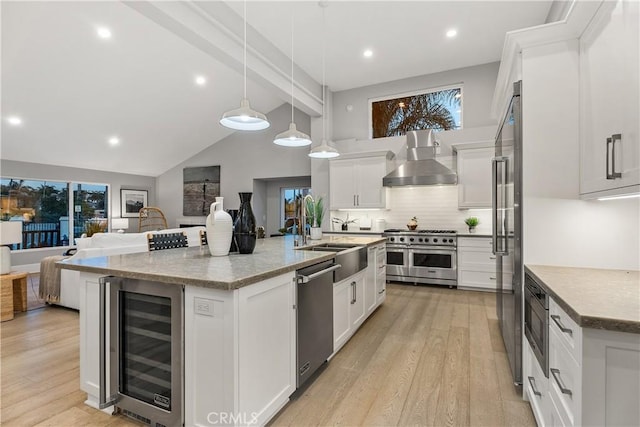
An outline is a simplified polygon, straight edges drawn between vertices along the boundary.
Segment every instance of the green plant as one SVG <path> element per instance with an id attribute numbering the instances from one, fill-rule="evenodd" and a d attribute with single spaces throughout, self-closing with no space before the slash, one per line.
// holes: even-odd
<path id="1" fill-rule="evenodd" d="M 470 217 L 466 219 L 465 220 L 465 224 L 470 227 L 474 227 L 478 225 L 479 223 L 479 221 L 477 217 Z"/>
<path id="2" fill-rule="evenodd" d="M 310 198 L 306 199 L 306 209 L 307 217 L 306 215 L 307 224 L 313 227 L 321 227 L 325 212 L 324 207 L 323 201 L 323 197 L 321 196 L 315 201 Z"/>

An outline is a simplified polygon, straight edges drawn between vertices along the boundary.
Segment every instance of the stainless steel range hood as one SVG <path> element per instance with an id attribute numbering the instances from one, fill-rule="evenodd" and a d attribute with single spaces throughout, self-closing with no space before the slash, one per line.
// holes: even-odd
<path id="1" fill-rule="evenodd" d="M 453 171 L 435 160 L 438 143 L 434 138 L 432 129 L 427 130 L 413 131 L 407 132 L 407 161 L 399 167 L 387 175 L 383 179 L 383 186 L 389 187 L 398 186 L 433 185 L 452 184 L 457 184 L 457 174 Z"/>

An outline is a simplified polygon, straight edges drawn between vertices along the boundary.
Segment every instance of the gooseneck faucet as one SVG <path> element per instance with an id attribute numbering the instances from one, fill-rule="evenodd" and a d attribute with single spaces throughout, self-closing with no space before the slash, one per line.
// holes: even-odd
<path id="1" fill-rule="evenodd" d="M 306 219 L 307 215 L 306 208 L 307 199 L 310 199 L 313 204 L 314 202 L 313 197 L 308 193 L 301 201 L 301 206 L 300 213 L 301 211 L 301 216 L 298 229 L 301 236 L 301 245 L 307 245 L 306 223 Z"/>

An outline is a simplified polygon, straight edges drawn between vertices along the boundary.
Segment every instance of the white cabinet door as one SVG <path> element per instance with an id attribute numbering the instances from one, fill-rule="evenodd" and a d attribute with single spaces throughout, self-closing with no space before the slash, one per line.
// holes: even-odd
<path id="1" fill-rule="evenodd" d="M 387 174 L 386 161 L 386 157 L 372 157 L 359 160 L 357 165 L 356 172 L 357 192 L 356 197 L 356 206 L 359 208 L 378 208 L 385 207 L 386 201 L 386 190 L 382 185 L 382 178 Z"/>
<path id="2" fill-rule="evenodd" d="M 386 208 L 386 188 L 382 186 L 382 180 L 388 171 L 388 155 L 384 154 L 360 158 L 332 160 L 329 164 L 330 190 L 330 199 L 331 209 Z"/>
<path id="3" fill-rule="evenodd" d="M 580 192 L 583 198 L 593 198 L 604 195 L 636 191 L 640 188 L 640 116 L 639 55 L 640 49 L 639 40 L 640 4 L 635 1 L 619 1 L 617 3 L 605 1 L 580 40 L 581 150 L 581 179 Z"/>
<path id="4" fill-rule="evenodd" d="M 347 280 L 334 284 L 333 306 L 334 333 L 333 331 L 334 341 L 334 352 L 338 350 L 351 335 L 351 323 L 349 317 L 350 308 L 352 297 L 352 289 L 349 281 Z"/>
<path id="5" fill-rule="evenodd" d="M 386 244 L 381 245 L 377 246 L 377 257 L 376 266 L 377 270 L 376 279 L 376 283 L 377 305 L 380 305 L 386 298 Z"/>
<path id="6" fill-rule="evenodd" d="M 352 327 L 355 329 L 364 321 L 366 312 L 365 305 L 364 291 L 365 281 L 365 274 L 361 274 L 353 278 L 350 282 L 352 297 L 350 301 L 350 312 L 349 316 Z"/>
<path id="7" fill-rule="evenodd" d="M 335 160 L 330 162 L 330 199 L 331 209 L 352 208 L 356 206 L 356 185 L 355 164 L 355 160 Z"/>
<path id="8" fill-rule="evenodd" d="M 458 208 L 486 208 L 491 207 L 492 186 L 491 173 L 491 160 L 494 155 L 494 148 L 477 148 L 475 149 L 464 149 L 458 150 L 457 155 L 458 191 Z"/>

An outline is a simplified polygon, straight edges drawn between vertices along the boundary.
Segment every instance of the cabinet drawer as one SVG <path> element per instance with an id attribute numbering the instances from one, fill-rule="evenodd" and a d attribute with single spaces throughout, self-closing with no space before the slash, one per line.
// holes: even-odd
<path id="1" fill-rule="evenodd" d="M 561 343 L 576 362 L 581 366 L 582 340 L 582 328 L 578 326 L 576 322 L 554 301 L 552 296 L 549 303 L 549 329 L 555 333 Z"/>
<path id="2" fill-rule="evenodd" d="M 490 253 L 492 250 L 492 242 L 491 238 L 485 237 L 458 237 L 457 242 L 457 246 L 460 247 L 483 248 L 487 248 Z"/>
<path id="3" fill-rule="evenodd" d="M 491 253 L 491 251 L 484 248 L 460 248 L 458 254 L 458 268 L 479 271 L 496 272 L 496 256 Z"/>
<path id="4" fill-rule="evenodd" d="M 569 425 L 580 425 L 580 421 L 575 417 L 579 417 L 581 413 L 581 386 L 580 367 L 573 357 L 559 340 L 558 334 L 551 328 L 549 340 L 549 393 L 556 406 L 557 409 L 563 419 L 563 423 Z"/>
<path id="5" fill-rule="evenodd" d="M 548 379 L 544 374 L 528 342 L 524 340 L 526 355 L 525 354 L 524 376 L 523 380 L 526 393 L 530 402 L 533 412 L 537 422 L 538 426 L 543 427 L 549 424 L 549 415 L 550 398 L 548 392 Z"/>
<path id="6" fill-rule="evenodd" d="M 496 276 L 495 272 L 478 271 L 464 270 L 459 270 L 458 287 L 483 288 L 496 290 Z"/>

